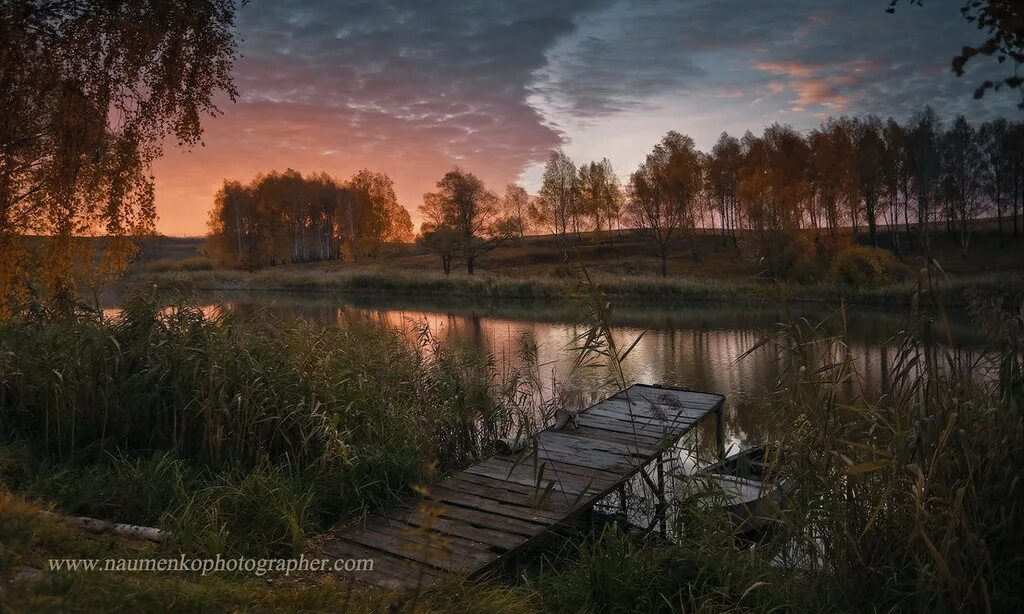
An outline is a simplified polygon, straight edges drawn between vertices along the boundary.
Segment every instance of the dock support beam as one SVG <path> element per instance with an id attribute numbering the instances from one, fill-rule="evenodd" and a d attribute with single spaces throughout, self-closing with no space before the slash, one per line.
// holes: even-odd
<path id="1" fill-rule="evenodd" d="M 657 526 L 660 534 L 664 539 L 667 535 L 667 514 L 668 504 L 665 490 L 664 461 L 663 453 L 659 452 L 652 462 L 656 463 L 655 468 L 655 480 L 649 474 L 648 464 L 642 467 L 639 474 L 650 490 L 654 494 L 657 501 L 651 518 L 643 535 L 651 534 Z"/>
<path id="2" fill-rule="evenodd" d="M 718 454 L 720 460 L 724 460 L 726 456 L 725 441 L 724 405 L 724 403 L 720 403 L 716 411 L 716 434 Z"/>

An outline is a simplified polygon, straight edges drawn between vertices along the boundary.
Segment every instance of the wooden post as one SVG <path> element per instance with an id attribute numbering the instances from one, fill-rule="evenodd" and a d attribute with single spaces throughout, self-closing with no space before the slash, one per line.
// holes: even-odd
<path id="1" fill-rule="evenodd" d="M 591 536 L 594 532 L 595 524 L 595 515 L 593 506 L 585 507 L 583 512 L 577 521 L 576 526 L 586 534 Z"/>
<path id="2" fill-rule="evenodd" d="M 718 450 L 718 455 L 720 460 L 724 460 L 726 455 L 725 442 L 724 406 L 724 402 L 721 403 L 716 411 L 716 434 Z"/>
<path id="3" fill-rule="evenodd" d="M 658 508 L 660 511 L 660 533 L 663 540 L 667 535 L 667 509 L 665 491 L 665 487 L 663 463 L 663 456 L 660 452 L 657 456 L 657 488 Z"/>

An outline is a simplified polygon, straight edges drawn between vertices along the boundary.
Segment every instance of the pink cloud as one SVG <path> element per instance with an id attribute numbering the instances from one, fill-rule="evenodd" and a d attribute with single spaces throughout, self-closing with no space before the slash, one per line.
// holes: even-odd
<path id="1" fill-rule="evenodd" d="M 770 85 L 770 90 L 777 94 L 789 88 L 795 95 L 792 110 L 800 113 L 810 106 L 822 106 L 836 112 L 841 112 L 849 108 L 850 100 L 846 92 L 862 84 L 872 71 L 878 70 L 881 66 L 879 62 L 866 60 L 856 60 L 834 65 L 823 65 L 800 61 L 781 61 L 757 62 L 752 66 L 757 70 L 788 78 L 785 82 L 774 81 Z"/>

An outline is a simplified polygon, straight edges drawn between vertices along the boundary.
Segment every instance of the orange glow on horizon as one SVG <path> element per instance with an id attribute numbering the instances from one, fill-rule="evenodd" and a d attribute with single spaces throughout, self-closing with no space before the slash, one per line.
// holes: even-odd
<path id="1" fill-rule="evenodd" d="M 222 104 L 223 115 L 205 119 L 204 145 L 187 151 L 169 145 L 152 169 L 156 180 L 157 232 L 172 236 L 205 236 L 209 213 L 216 193 L 226 179 L 248 182 L 260 173 L 291 168 L 303 173 L 324 172 L 344 181 L 363 168 L 387 173 L 395 182 L 397 196 L 418 227 L 420 220 L 418 209 L 424 193 L 433 190 L 437 181 L 456 165 L 477 174 L 495 192 L 503 194 L 506 183 L 514 182 L 526 164 L 545 158 L 550 147 L 557 147 L 559 141 L 545 128 L 541 133 L 484 126 L 479 131 L 441 123 L 425 126 L 418 122 L 382 114 L 355 113 L 343 108 L 318 107 L 296 104 L 240 101 Z"/>

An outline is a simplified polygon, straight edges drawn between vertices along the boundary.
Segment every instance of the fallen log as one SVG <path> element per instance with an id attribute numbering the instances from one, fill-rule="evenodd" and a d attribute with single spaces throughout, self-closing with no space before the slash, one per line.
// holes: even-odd
<path id="1" fill-rule="evenodd" d="M 99 534 L 107 533 L 125 537 L 142 539 L 155 542 L 162 542 L 166 540 L 167 533 L 156 528 L 114 522 L 81 516 L 64 517 L 69 523 L 82 528 L 90 532 Z"/>

